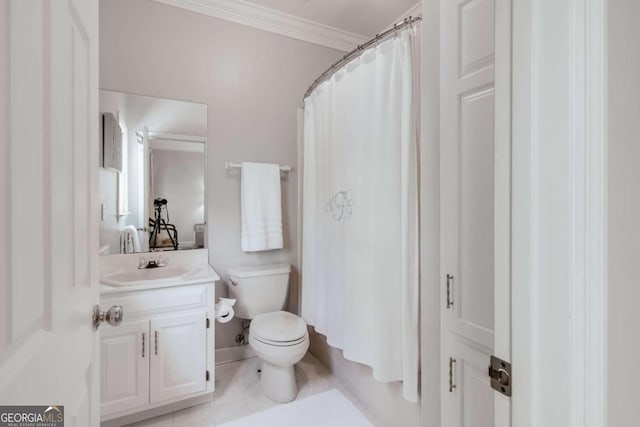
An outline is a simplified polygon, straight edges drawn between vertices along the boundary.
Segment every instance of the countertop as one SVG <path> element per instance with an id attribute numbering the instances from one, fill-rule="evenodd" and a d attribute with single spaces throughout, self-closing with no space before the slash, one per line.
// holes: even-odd
<path id="1" fill-rule="evenodd" d="M 128 286 L 113 286 L 100 283 L 100 295 L 106 295 L 127 292 L 142 291 L 165 288 L 180 286 L 185 286 L 197 284 L 213 283 L 221 279 L 218 274 L 211 266 L 207 265 L 207 268 L 202 268 L 201 272 L 185 279 L 180 277 L 173 279 L 164 279 L 157 282 L 150 282 Z"/>

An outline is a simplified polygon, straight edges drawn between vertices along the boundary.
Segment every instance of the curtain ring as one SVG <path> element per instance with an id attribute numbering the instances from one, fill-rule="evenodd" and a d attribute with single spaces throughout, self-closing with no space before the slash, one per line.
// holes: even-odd
<path id="1" fill-rule="evenodd" d="M 373 46 L 376 51 L 380 42 L 380 35 L 379 33 L 375 35 L 374 42 Z"/>

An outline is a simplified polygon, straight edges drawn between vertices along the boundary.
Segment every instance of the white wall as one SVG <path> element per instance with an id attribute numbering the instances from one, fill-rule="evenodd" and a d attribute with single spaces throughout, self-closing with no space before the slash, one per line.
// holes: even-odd
<path id="1" fill-rule="evenodd" d="M 101 0 L 100 5 L 100 85 L 102 89 L 208 104 L 207 214 L 210 263 L 223 277 L 228 267 L 234 265 L 285 262 L 292 263 L 293 269 L 288 308 L 296 313 L 298 300 L 297 261 L 297 108 L 302 107 L 302 98 L 307 88 L 327 66 L 342 56 L 341 52 L 146 0 Z M 224 168 L 224 161 L 248 161 L 271 162 L 291 165 L 294 169 L 282 183 L 285 248 L 280 251 L 246 254 L 240 249 L 240 183 L 238 174 L 228 174 Z M 217 324 L 216 348 L 233 346 L 239 323 L 235 321 L 224 325 Z M 217 293 L 221 295 L 227 290 L 220 286 Z"/>
<path id="2" fill-rule="evenodd" d="M 619 1 L 609 0 L 608 5 L 608 101 L 609 105 L 608 118 L 609 235 L 608 356 L 608 418 L 610 427 L 619 427 L 637 425 L 640 419 L 640 408 L 637 388 L 640 383 L 640 365 L 637 358 L 640 353 L 640 336 L 637 331 L 640 302 L 640 81 L 640 51 L 636 45 L 640 37 L 640 2 L 633 0 Z"/>

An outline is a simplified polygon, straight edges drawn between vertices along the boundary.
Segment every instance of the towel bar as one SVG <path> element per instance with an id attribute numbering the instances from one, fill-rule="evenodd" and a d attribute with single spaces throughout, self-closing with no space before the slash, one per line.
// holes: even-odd
<path id="1" fill-rule="evenodd" d="M 229 170 L 232 169 L 241 169 L 243 165 L 239 163 L 227 162 L 225 164 L 225 169 Z M 291 167 L 286 165 L 284 166 L 280 166 L 280 171 L 283 172 L 287 172 L 291 171 Z"/>

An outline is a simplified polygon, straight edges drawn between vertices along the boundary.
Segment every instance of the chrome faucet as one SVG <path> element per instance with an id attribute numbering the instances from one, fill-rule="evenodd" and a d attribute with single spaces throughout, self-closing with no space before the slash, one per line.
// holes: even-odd
<path id="1" fill-rule="evenodd" d="M 162 257 L 160 256 L 159 256 L 155 258 L 140 258 L 139 261 L 138 269 L 145 269 L 152 268 L 165 267 L 166 265 Z"/>

